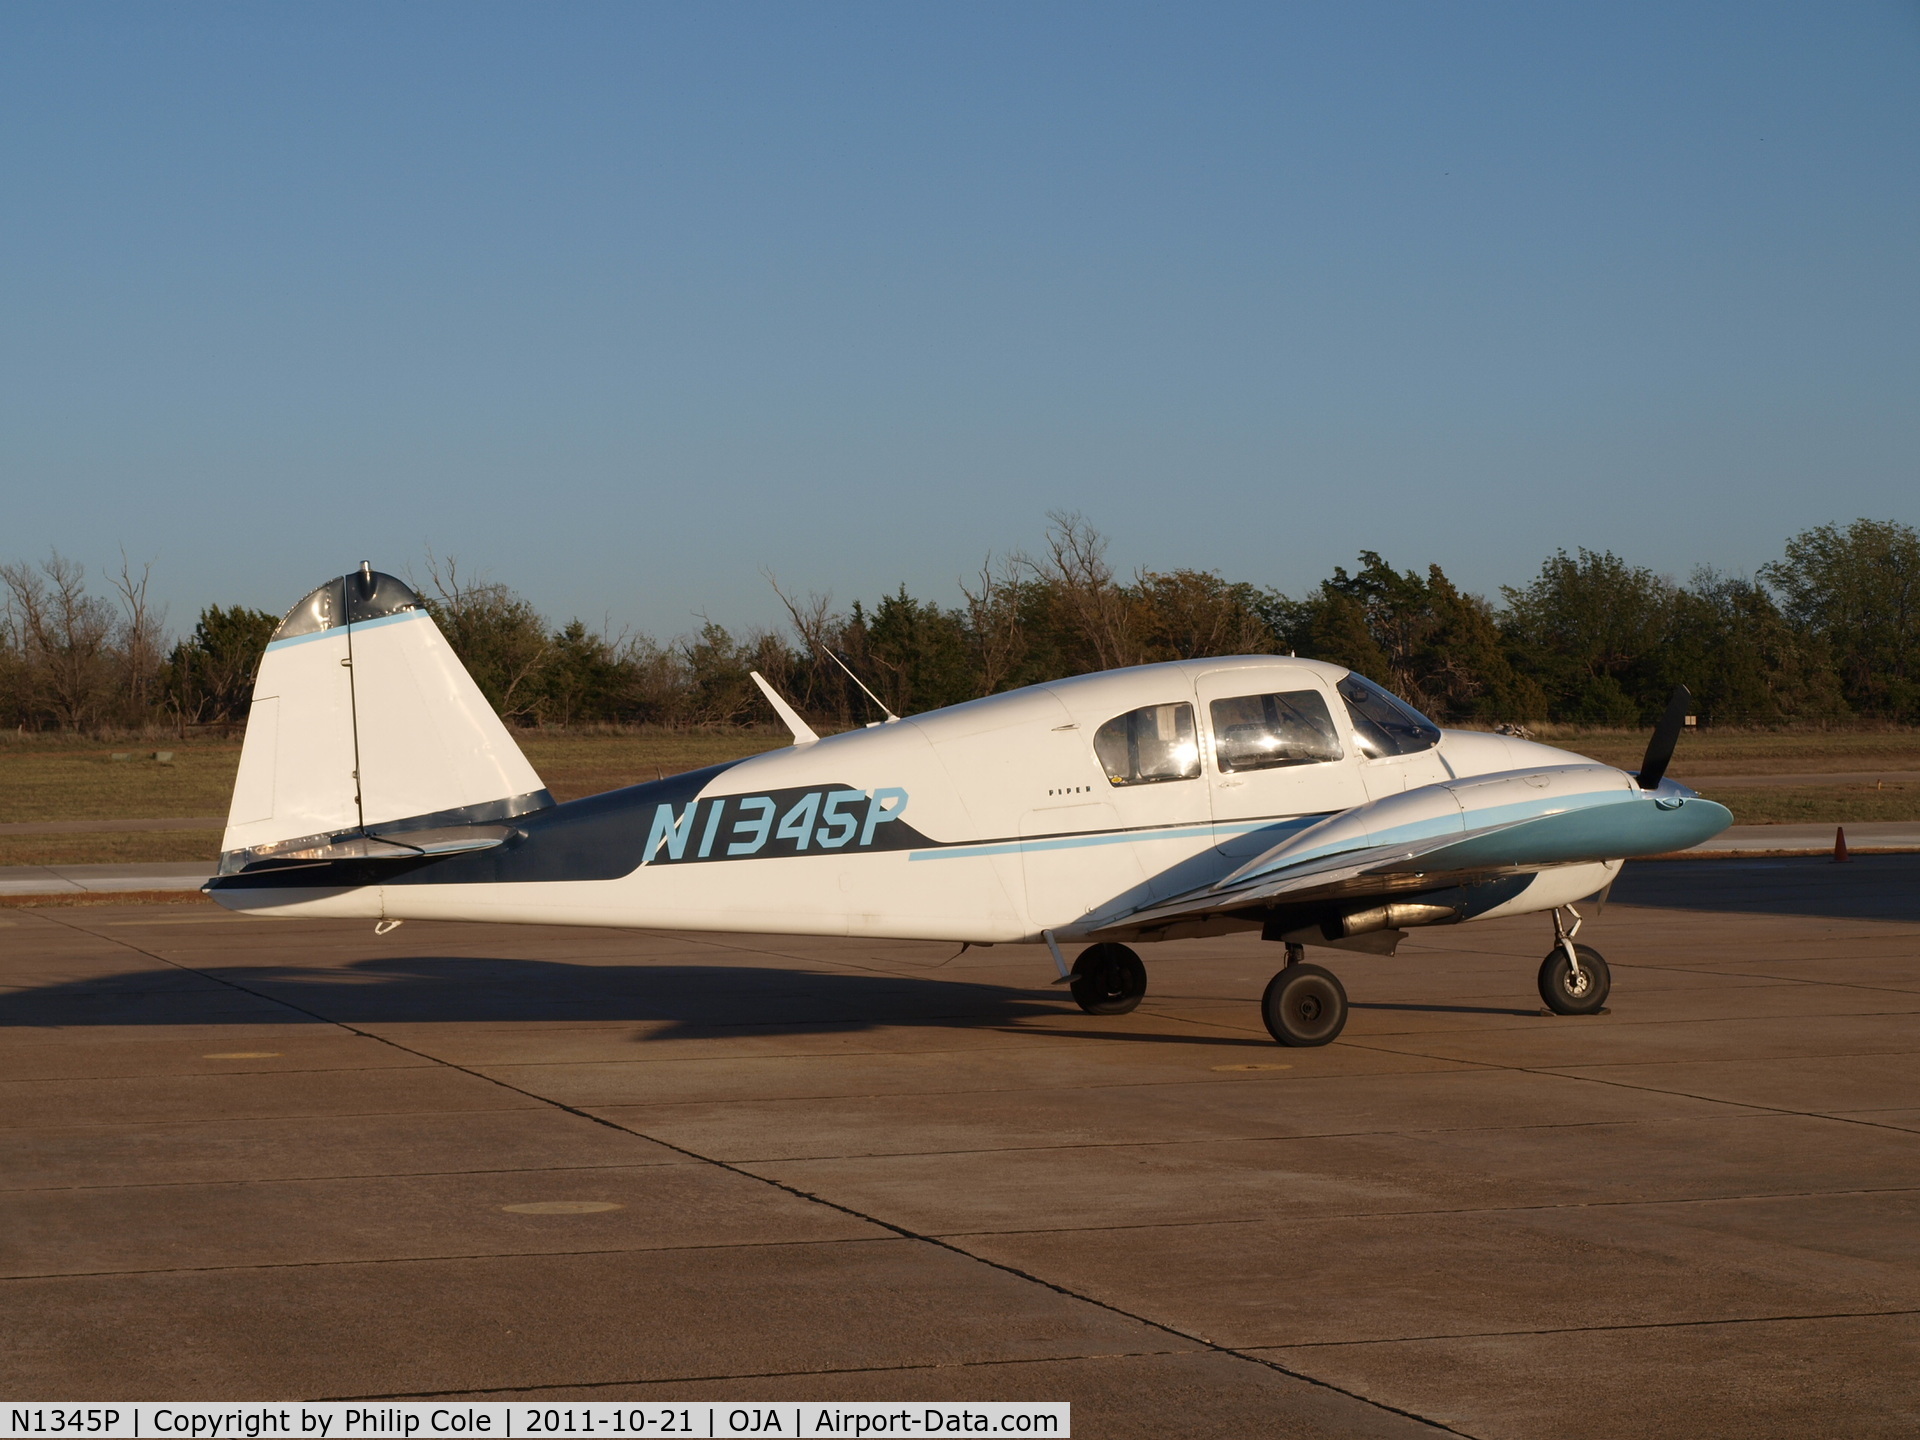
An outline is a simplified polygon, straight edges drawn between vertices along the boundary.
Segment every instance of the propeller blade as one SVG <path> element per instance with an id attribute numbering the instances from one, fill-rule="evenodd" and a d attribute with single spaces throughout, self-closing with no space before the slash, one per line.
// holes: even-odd
<path id="1" fill-rule="evenodd" d="M 1688 688 L 1681 684 L 1673 691 L 1665 712 L 1656 726 L 1637 776 L 1637 782 L 1642 789 L 1651 790 L 1658 787 L 1672 758 L 1680 734 L 1692 705 L 1692 698 Z"/>

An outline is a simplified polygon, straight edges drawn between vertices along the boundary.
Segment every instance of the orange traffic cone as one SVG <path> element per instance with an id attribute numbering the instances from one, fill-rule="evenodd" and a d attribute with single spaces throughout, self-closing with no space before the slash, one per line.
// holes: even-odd
<path id="1" fill-rule="evenodd" d="M 1850 859 L 1843 828 L 1839 826 L 1836 830 L 1836 837 L 1833 850 L 1832 863 L 1848 863 Z"/>

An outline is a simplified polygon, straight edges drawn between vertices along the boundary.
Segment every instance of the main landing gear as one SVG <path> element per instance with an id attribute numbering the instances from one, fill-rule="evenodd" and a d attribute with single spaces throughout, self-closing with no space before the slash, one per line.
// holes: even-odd
<path id="1" fill-rule="evenodd" d="M 1320 966 L 1304 963 L 1304 946 L 1286 942 L 1286 966 L 1268 983 L 1261 1001 L 1263 1021 L 1274 1040 L 1289 1047 L 1315 1047 L 1330 1044 L 1341 1034 L 1349 1016 L 1349 999 L 1338 977 Z M 1601 1014 L 1611 989 L 1610 971 L 1603 956 L 1592 947 L 1574 943 L 1584 920 L 1571 904 L 1553 910 L 1554 946 L 1540 964 L 1538 990 L 1549 1011 L 1564 1016 Z M 1135 950 L 1118 943 L 1097 943 L 1082 951 L 1069 972 L 1050 931 L 1044 933 L 1076 1003 L 1089 1015 L 1125 1015 L 1138 1007 L 1147 991 L 1146 968 Z M 1571 925 L 1562 919 L 1562 908 L 1571 918 Z"/>
<path id="2" fill-rule="evenodd" d="M 1578 912 L 1570 905 L 1564 907 L 1574 919 L 1570 927 L 1564 925 L 1558 907 L 1553 912 L 1555 944 L 1543 961 L 1538 976 L 1539 993 L 1548 1009 L 1559 1015 L 1591 1015 L 1601 1012 L 1610 991 L 1610 972 L 1602 954 L 1588 946 L 1575 944 L 1574 940 L 1583 922 Z"/>
<path id="3" fill-rule="evenodd" d="M 1115 943 L 1100 943 L 1091 946 L 1079 955 L 1068 978 L 1071 992 L 1077 1004 L 1087 1013 L 1097 1015 L 1116 1015 L 1128 1013 L 1137 1007 L 1146 993 L 1147 983 L 1146 969 L 1136 952 L 1127 946 Z"/>
<path id="4" fill-rule="evenodd" d="M 1286 945 L 1287 965 L 1269 982 L 1262 999 L 1262 1016 L 1271 1036 L 1281 1044 L 1294 1047 L 1313 1047 L 1329 1044 L 1342 1032 L 1348 1016 L 1348 1000 L 1343 985 L 1333 973 L 1321 967 L 1303 962 L 1304 946 L 1292 943 Z"/>

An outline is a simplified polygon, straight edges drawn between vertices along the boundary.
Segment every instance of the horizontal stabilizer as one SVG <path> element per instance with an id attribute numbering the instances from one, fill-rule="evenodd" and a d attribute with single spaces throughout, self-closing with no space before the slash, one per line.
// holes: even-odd
<path id="1" fill-rule="evenodd" d="M 491 849 L 503 844 L 512 832 L 504 826 L 474 826 L 412 832 L 397 835 L 353 835 L 289 847 L 273 847 L 222 873 L 246 873 L 347 860 L 410 860 Z"/>

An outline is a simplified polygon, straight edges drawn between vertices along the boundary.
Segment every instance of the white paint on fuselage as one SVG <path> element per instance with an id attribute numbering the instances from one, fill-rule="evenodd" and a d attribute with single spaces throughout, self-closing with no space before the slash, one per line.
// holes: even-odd
<path id="1" fill-rule="evenodd" d="M 373 886 L 341 891 L 219 890 L 214 897 L 227 906 L 261 913 L 564 924 L 675 930 L 783 933 L 995 943 L 1037 940 L 1045 929 L 1071 936 L 1138 906 L 1220 880 L 1306 821 L 1434 782 L 1537 765 L 1593 762 L 1554 748 L 1477 732 L 1448 731 L 1432 750 L 1375 761 L 1363 757 L 1335 688 L 1344 668 L 1290 657 L 1257 656 L 1171 662 L 1056 681 L 753 757 L 719 773 L 701 797 L 811 786 L 906 790 L 904 820 L 941 848 L 860 852 L 850 849 L 696 864 L 646 864 L 617 879 Z M 1214 697 L 1319 690 L 1339 733 L 1343 754 L 1336 761 L 1230 774 L 1216 766 L 1208 703 Z M 1110 784 L 1093 749 L 1098 726 L 1138 707 L 1177 702 L 1194 705 L 1203 765 L 1195 778 L 1125 786 Z M 1565 883 L 1535 884 L 1495 914 L 1550 908 L 1569 882 L 1597 890 L 1580 867 L 1566 867 Z"/>

